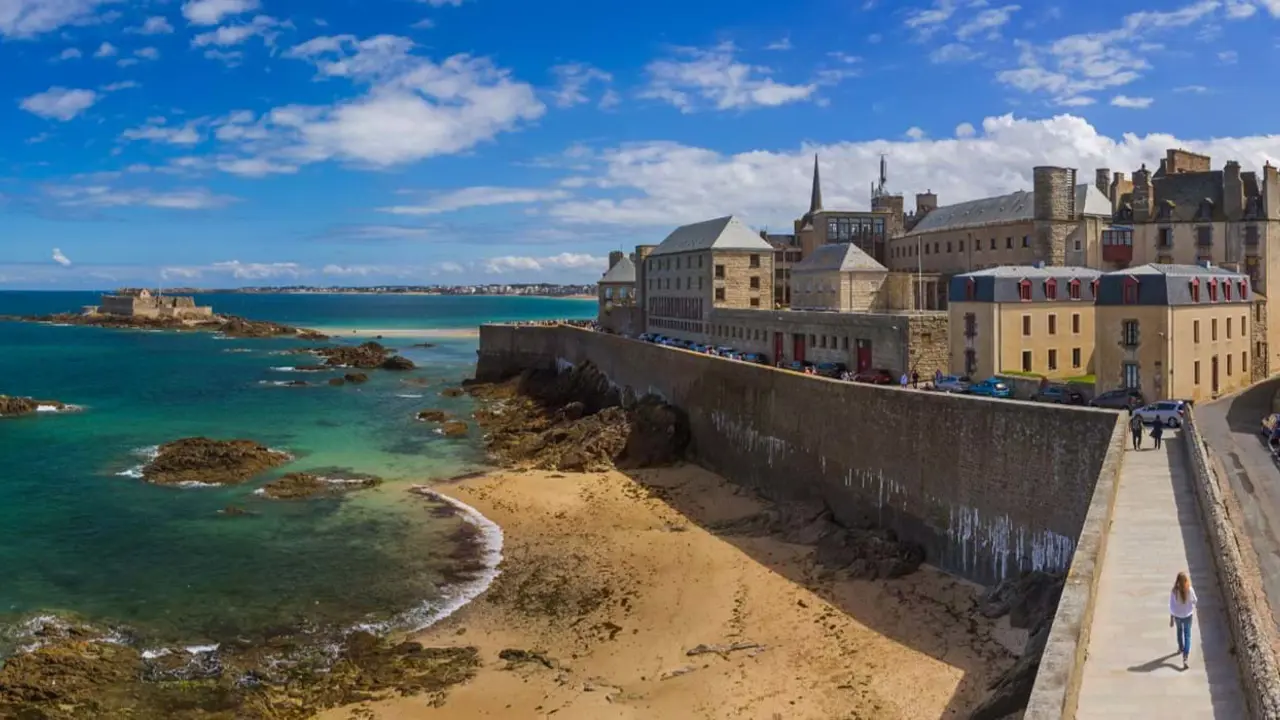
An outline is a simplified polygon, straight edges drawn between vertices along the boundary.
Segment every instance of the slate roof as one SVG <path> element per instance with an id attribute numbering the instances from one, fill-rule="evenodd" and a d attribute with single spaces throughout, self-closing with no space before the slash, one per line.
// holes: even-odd
<path id="1" fill-rule="evenodd" d="M 928 213 L 906 236 L 940 231 L 1030 221 L 1034 219 L 1034 192 L 1022 190 L 1003 195 L 940 207 Z M 1075 186 L 1077 214 L 1111 217 L 1112 213 L 1110 200 L 1093 185 L 1086 183 Z"/>
<path id="2" fill-rule="evenodd" d="M 688 252 L 710 250 L 750 250 L 762 252 L 773 252 L 773 247 L 745 224 L 732 215 L 720 218 L 682 226 L 672 232 L 652 251 L 651 256 L 667 255 Z"/>
<path id="3" fill-rule="evenodd" d="M 887 268 L 853 243 L 822 244 L 807 258 L 793 266 L 792 273 L 799 274 L 810 272 L 836 271 L 845 272 L 888 272 Z"/>
<path id="4" fill-rule="evenodd" d="M 634 264 L 629 257 L 623 256 L 620 260 L 607 271 L 604 274 L 599 283 L 636 283 L 636 269 Z"/>
<path id="5" fill-rule="evenodd" d="M 1101 277 L 1097 305 L 1122 305 L 1124 286 L 1130 277 L 1138 280 L 1138 305 L 1242 304 L 1251 302 L 1253 298 L 1248 276 L 1215 266 L 1207 267 L 1192 265 L 1149 264 L 1107 273 Z M 1207 286 L 1211 280 L 1233 283 L 1233 289 L 1230 300 L 1225 300 L 1225 293 L 1219 294 L 1217 303 L 1210 303 Z M 1191 295 L 1191 281 L 1198 278 L 1201 286 L 1199 303 L 1193 302 Z M 1247 290 L 1242 296 L 1238 289 L 1240 281 L 1244 283 Z"/>
<path id="6" fill-rule="evenodd" d="M 950 302 L 1021 302 L 1019 286 L 1022 280 L 1031 280 L 1032 302 L 1048 301 L 1045 291 L 1047 280 L 1054 279 L 1057 285 L 1057 302 L 1070 301 L 1068 286 L 1071 280 L 1080 280 L 1080 303 L 1091 304 L 1094 300 L 1092 281 L 1099 278 L 1103 273 L 1090 268 L 1069 266 L 1000 266 L 953 276 L 949 288 Z M 971 278 L 974 282 L 974 295 L 970 300 L 968 286 Z"/>
<path id="7" fill-rule="evenodd" d="M 1212 220 L 1224 220 L 1223 210 L 1224 188 L 1222 171 L 1177 173 L 1154 178 L 1152 182 L 1153 204 L 1153 214 L 1157 219 L 1178 222 L 1190 222 L 1196 220 L 1201 203 L 1208 198 L 1213 204 Z M 1172 202 L 1170 214 L 1167 218 L 1160 214 L 1160 208 Z"/>

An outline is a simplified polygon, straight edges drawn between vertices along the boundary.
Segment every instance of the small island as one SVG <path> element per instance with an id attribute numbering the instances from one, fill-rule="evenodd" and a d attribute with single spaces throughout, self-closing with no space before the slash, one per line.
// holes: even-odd
<path id="1" fill-rule="evenodd" d="M 27 397 L 19 397 L 0 395 L 0 418 L 9 417 L 16 417 L 33 414 L 44 408 L 52 412 L 61 412 L 75 408 L 59 401 L 49 400 L 39 400 Z"/>
<path id="2" fill-rule="evenodd" d="M 148 482 L 160 485 L 232 485 L 239 484 L 267 470 L 289 462 L 292 458 L 288 453 L 271 449 L 252 440 L 216 440 L 200 437 L 179 439 L 160 446 L 155 458 L 142 468 L 142 476 Z"/>

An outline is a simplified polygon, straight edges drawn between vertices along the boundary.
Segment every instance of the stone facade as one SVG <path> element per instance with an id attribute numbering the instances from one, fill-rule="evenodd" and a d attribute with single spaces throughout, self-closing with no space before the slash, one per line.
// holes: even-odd
<path id="1" fill-rule="evenodd" d="M 146 290 L 102 296 L 96 312 L 133 317 L 196 319 L 212 318 L 214 310 L 209 306 L 197 306 L 193 297 L 153 295 Z"/>

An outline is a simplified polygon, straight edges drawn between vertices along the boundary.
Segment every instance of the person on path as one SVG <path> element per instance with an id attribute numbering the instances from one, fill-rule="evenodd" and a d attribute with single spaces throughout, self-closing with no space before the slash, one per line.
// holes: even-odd
<path id="1" fill-rule="evenodd" d="M 911 376 L 911 384 L 914 389 L 918 389 L 919 377 L 918 371 L 913 370 Z"/>
<path id="2" fill-rule="evenodd" d="M 934 384 L 935 388 L 941 383 L 943 375 L 940 369 L 936 369 L 934 376 Z"/>
<path id="3" fill-rule="evenodd" d="M 1164 430 L 1163 424 L 1157 419 L 1151 430 L 1151 436 L 1154 442 L 1155 449 L 1159 450 L 1161 447 L 1161 441 Z"/>
<path id="4" fill-rule="evenodd" d="M 1136 414 L 1131 414 L 1129 422 L 1129 426 L 1131 431 L 1133 448 L 1135 450 L 1141 450 L 1142 438 L 1144 429 L 1141 417 Z"/>
<path id="5" fill-rule="evenodd" d="M 1192 620 L 1198 603 L 1198 599 L 1187 574 L 1183 572 L 1178 572 L 1170 596 L 1170 626 L 1175 628 L 1178 648 L 1182 656 L 1184 670 L 1188 667 L 1188 660 L 1191 647 L 1191 636 Z"/>
<path id="6" fill-rule="evenodd" d="M 907 373 L 904 372 L 900 378 L 900 386 L 904 389 L 907 387 L 909 380 Z"/>

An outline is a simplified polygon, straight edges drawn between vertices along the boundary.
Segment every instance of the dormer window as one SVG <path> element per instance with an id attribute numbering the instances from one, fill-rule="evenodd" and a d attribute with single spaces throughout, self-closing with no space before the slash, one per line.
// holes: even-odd
<path id="1" fill-rule="evenodd" d="M 1196 303 L 1200 302 L 1200 282 L 1199 278 L 1192 278 L 1189 284 L 1189 291 L 1192 302 Z"/>
<path id="2" fill-rule="evenodd" d="M 1239 299 L 1243 301 L 1248 299 L 1248 281 L 1243 279 L 1238 281 L 1238 291 Z"/>
<path id="3" fill-rule="evenodd" d="M 1216 278 L 1211 278 L 1208 284 L 1208 293 L 1210 302 L 1217 302 L 1218 298 L 1218 282 Z"/>
<path id="4" fill-rule="evenodd" d="M 1044 281 L 1043 285 L 1043 289 L 1046 300 L 1057 300 L 1057 281 L 1053 277 Z"/>
<path id="5" fill-rule="evenodd" d="M 1091 293 L 1096 301 L 1100 284 L 1100 279 L 1093 279 L 1090 284 L 1091 288 Z"/>
<path id="6" fill-rule="evenodd" d="M 1022 279 L 1019 283 L 1019 296 L 1021 301 L 1028 302 L 1032 300 L 1032 286 L 1030 281 L 1026 279 Z"/>
<path id="7" fill-rule="evenodd" d="M 1068 287 L 1069 293 L 1069 299 L 1077 301 L 1081 299 L 1081 285 L 1079 279 L 1074 278 L 1069 281 Z"/>
<path id="8" fill-rule="evenodd" d="M 1222 284 L 1223 299 L 1227 302 L 1230 302 L 1232 298 L 1232 287 L 1230 281 L 1224 281 Z"/>
<path id="9" fill-rule="evenodd" d="M 1172 201 L 1166 200 L 1159 203 L 1156 207 L 1156 216 L 1158 220 L 1168 220 L 1172 218 L 1173 212 L 1176 205 Z"/>
<path id="10" fill-rule="evenodd" d="M 1212 220 L 1213 217 L 1214 205 L 1210 199 L 1206 198 L 1199 203 L 1195 219 L 1202 221 Z"/>
<path id="11" fill-rule="evenodd" d="M 965 291 L 966 300 L 971 301 L 976 300 L 976 281 L 972 278 L 968 278 L 966 282 Z"/>
<path id="12" fill-rule="evenodd" d="M 1137 278 L 1132 276 L 1125 277 L 1123 288 L 1123 304 L 1137 304 L 1139 297 L 1139 282 Z"/>

